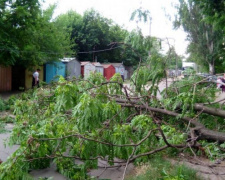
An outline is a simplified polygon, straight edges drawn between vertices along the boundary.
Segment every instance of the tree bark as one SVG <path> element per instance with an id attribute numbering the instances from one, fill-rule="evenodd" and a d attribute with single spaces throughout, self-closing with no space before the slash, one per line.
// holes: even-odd
<path id="1" fill-rule="evenodd" d="M 201 104 L 195 104 L 194 107 L 194 109 L 198 111 L 202 111 L 204 113 L 212 115 L 221 117 L 225 118 L 225 110 L 223 110 L 216 108 L 208 107 Z"/>
<path id="2" fill-rule="evenodd" d="M 146 105 L 142 105 L 137 101 L 132 101 L 132 103 L 131 105 L 129 101 L 122 99 L 116 99 L 116 100 L 121 106 L 128 107 L 137 107 L 142 109 L 163 114 L 170 116 L 176 117 L 180 116 L 180 119 L 184 120 L 185 122 L 189 124 L 190 122 L 190 124 L 195 127 L 193 129 L 197 137 L 197 139 L 202 139 L 216 141 L 223 142 L 221 143 L 225 142 L 225 132 L 220 132 L 208 129 L 201 123 L 199 122 L 195 119 L 188 117 L 182 117 L 181 114 L 165 109 L 150 107 Z M 225 111 L 221 110 L 218 110 L 214 112 L 215 108 L 210 108 L 200 105 L 198 105 L 197 103 L 196 108 L 203 110 L 205 114 L 206 113 L 210 114 L 211 113 L 216 114 L 218 117 L 220 114 L 224 116 L 221 117 L 224 117 L 225 115 Z"/>
<path id="3" fill-rule="evenodd" d="M 214 75 L 215 73 L 214 63 L 209 63 L 209 70 L 210 74 Z"/>

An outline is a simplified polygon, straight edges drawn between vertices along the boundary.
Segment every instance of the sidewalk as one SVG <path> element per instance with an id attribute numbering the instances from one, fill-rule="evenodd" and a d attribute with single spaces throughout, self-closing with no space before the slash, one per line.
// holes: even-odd
<path id="1" fill-rule="evenodd" d="M 0 92 L 0 98 L 4 99 L 2 100 L 7 100 L 10 96 L 19 94 L 23 92 L 24 91 L 12 91 L 8 92 Z"/>

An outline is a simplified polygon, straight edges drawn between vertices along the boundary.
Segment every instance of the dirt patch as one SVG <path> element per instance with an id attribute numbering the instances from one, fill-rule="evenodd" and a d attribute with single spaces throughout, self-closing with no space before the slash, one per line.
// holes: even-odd
<path id="1" fill-rule="evenodd" d="M 102 168 L 94 169 L 90 170 L 89 175 L 97 177 L 99 179 L 104 179 L 117 180 L 121 180 L 123 179 L 123 175 L 125 170 L 125 164 L 124 162 L 124 166 L 119 166 L 121 164 L 115 163 L 114 166 L 118 166 L 118 167 L 107 168 L 103 168 L 109 166 L 109 164 L 107 162 L 100 159 L 98 161 L 98 166 Z M 131 163 L 127 166 L 126 173 L 125 177 L 130 174 L 134 170 L 134 166 L 133 163 Z M 120 159 L 115 158 L 114 160 L 116 161 L 120 161 Z"/>
<path id="2" fill-rule="evenodd" d="M 13 112 L 7 111 L 3 111 L 1 112 L 0 113 L 0 119 L 4 119 L 8 117 L 13 118 L 14 120 L 15 116 L 11 113 Z"/>
<path id="3" fill-rule="evenodd" d="M 169 159 L 169 161 L 173 164 L 175 164 L 180 163 L 178 164 L 183 164 L 188 167 L 197 171 L 197 175 L 201 177 L 206 180 L 225 180 L 225 159 L 219 160 L 217 160 L 213 162 L 208 159 L 201 157 L 197 157 L 187 156 L 182 154 L 182 155 L 179 156 L 179 159 Z"/>

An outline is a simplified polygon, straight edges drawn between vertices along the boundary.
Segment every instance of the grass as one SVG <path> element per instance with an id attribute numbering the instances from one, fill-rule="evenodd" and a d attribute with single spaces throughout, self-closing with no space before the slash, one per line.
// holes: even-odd
<path id="1" fill-rule="evenodd" d="M 0 96 L 0 113 L 2 111 L 9 110 L 9 106 L 7 105 L 6 101 L 4 101 Z"/>
<path id="2" fill-rule="evenodd" d="M 0 124 L 1 122 L 8 123 L 14 123 L 15 121 L 15 119 L 9 115 L 3 115 L 2 117 L 0 113 Z"/>
<path id="3" fill-rule="evenodd" d="M 0 98 L 0 111 L 4 111 L 6 107 L 5 108 L 5 103 L 1 97 Z"/>
<path id="4" fill-rule="evenodd" d="M 200 180 L 202 179 L 195 174 L 198 173 L 194 170 L 189 168 L 184 165 L 173 165 L 168 161 L 161 158 L 156 158 L 154 159 L 153 159 L 147 164 L 142 165 L 137 167 L 137 170 L 135 176 L 129 177 L 126 179 L 133 180 L 179 180 Z"/>
<path id="5" fill-rule="evenodd" d="M 3 133 L 7 132 L 7 130 L 5 128 L 5 123 L 1 122 L 0 123 L 0 134 Z"/>

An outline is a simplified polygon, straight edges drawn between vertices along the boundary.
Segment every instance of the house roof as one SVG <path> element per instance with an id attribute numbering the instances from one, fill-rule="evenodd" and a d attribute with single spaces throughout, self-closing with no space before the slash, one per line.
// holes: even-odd
<path id="1" fill-rule="evenodd" d="M 73 60 L 75 60 L 79 62 L 76 58 L 64 58 L 59 60 L 62 62 L 69 62 Z"/>
<path id="2" fill-rule="evenodd" d="M 123 66 L 123 67 L 125 66 L 121 63 L 109 63 L 115 67 L 118 67 Z"/>
<path id="3" fill-rule="evenodd" d="M 109 68 L 107 67 L 112 66 L 112 64 L 103 64 L 101 65 L 105 68 Z"/>
<path id="4" fill-rule="evenodd" d="M 81 66 L 83 66 L 91 62 L 88 61 L 79 62 L 81 63 Z"/>
<path id="5" fill-rule="evenodd" d="M 102 67 L 104 66 L 98 62 L 93 62 L 92 64 L 95 66 Z"/>

